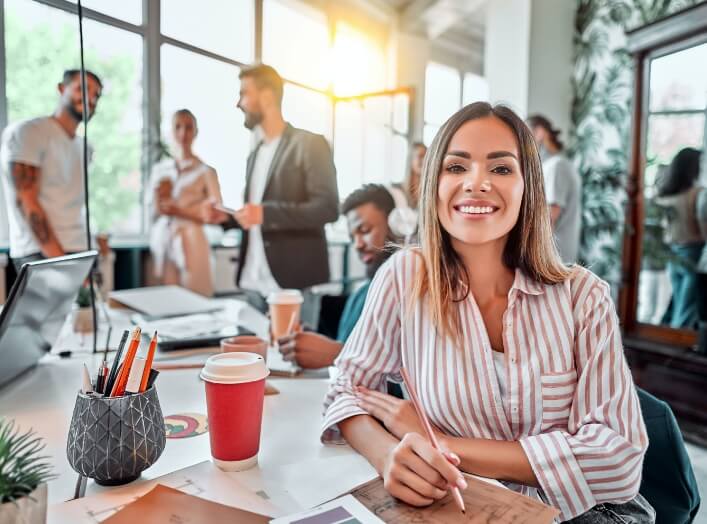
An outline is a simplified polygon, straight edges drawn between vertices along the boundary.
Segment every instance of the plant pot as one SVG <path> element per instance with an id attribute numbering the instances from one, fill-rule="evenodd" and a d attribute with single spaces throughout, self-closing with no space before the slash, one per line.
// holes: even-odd
<path id="1" fill-rule="evenodd" d="M 47 483 L 42 483 L 31 494 L 20 499 L 14 502 L 5 503 L 0 505 L 0 524 L 45 524 L 47 512 Z"/>
<path id="2" fill-rule="evenodd" d="M 75 333 L 93 333 L 93 317 L 92 308 L 88 307 L 74 309 L 73 328 Z"/>

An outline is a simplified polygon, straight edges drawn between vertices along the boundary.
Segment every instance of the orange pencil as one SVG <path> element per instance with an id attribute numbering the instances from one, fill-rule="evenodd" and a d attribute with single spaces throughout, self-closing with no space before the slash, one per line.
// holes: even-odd
<path id="1" fill-rule="evenodd" d="M 111 392 L 110 397 L 120 396 L 124 394 L 131 368 L 139 346 L 141 330 L 138 326 L 133 333 L 129 347 L 120 372 Z"/>
<path id="2" fill-rule="evenodd" d="M 435 436 L 430 423 L 424 411 L 408 374 L 405 368 L 401 367 L 401 374 L 412 403 L 421 421 L 427 435 L 432 445 L 435 449 L 440 450 L 439 444 Z M 465 505 L 458 487 L 452 487 L 451 490 L 453 498 L 462 513 L 465 513 Z"/>
<path id="3" fill-rule="evenodd" d="M 141 382 L 139 392 L 144 392 L 146 389 L 150 371 L 152 367 L 153 359 L 157 343 L 157 331 L 155 331 L 150 343 L 147 354 Z"/>

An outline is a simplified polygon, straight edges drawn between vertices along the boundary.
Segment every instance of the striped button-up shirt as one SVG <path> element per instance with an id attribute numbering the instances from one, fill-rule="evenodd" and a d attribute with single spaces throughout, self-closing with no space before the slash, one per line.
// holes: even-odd
<path id="1" fill-rule="evenodd" d="M 505 355 L 506 398 L 502 399 L 487 330 L 473 295 L 458 304 L 462 330 L 462 347 L 436 334 L 423 300 L 408 309 L 415 273 L 422 265 L 418 256 L 410 251 L 398 253 L 379 269 L 370 289 L 364 311 L 336 363 L 340 373 L 326 396 L 322 440 L 326 442 L 342 442 L 337 423 L 354 415 L 366 414 L 356 403 L 351 387 L 358 384 L 385 392 L 387 378 L 400 382 L 399 367 L 406 365 L 430 420 L 446 434 L 458 437 L 520 441 L 540 485 L 540 491 L 526 486 L 512 486 L 530 496 L 540 496 L 561 511 L 562 520 L 572 518 L 603 502 L 628 501 L 638 493 L 647 438 L 633 381 L 624 357 L 618 321 L 607 284 L 586 269 L 577 268 L 570 279 L 558 285 L 541 285 L 517 269 L 503 318 L 503 339 Z"/>

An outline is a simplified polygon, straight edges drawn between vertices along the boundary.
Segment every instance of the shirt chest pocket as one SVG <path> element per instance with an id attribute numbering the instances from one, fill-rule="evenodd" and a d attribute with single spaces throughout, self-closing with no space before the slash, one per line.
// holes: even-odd
<path id="1" fill-rule="evenodd" d="M 565 371 L 548 373 L 541 375 L 542 403 L 542 431 L 548 431 L 554 428 L 566 429 L 572 403 L 575 395 L 577 380 L 576 369 Z"/>

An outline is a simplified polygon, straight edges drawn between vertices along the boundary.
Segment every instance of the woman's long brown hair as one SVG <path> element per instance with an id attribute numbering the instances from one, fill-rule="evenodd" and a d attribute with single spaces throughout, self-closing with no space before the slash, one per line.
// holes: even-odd
<path id="1" fill-rule="evenodd" d="M 440 128 L 427 153 L 422 173 L 420 193 L 419 253 L 424 261 L 423 267 L 418 271 L 412 291 L 413 303 L 420 299 L 426 301 L 437 332 L 459 343 L 462 331 L 457 303 L 467 298 L 469 290 L 469 275 L 460 257 L 453 248 L 449 234 L 443 229 L 438 216 L 438 185 L 443 163 L 450 141 L 459 128 L 468 121 L 491 116 L 500 119 L 512 130 L 516 138 L 520 156 L 519 161 L 525 186 L 517 222 L 509 233 L 503 256 L 503 264 L 510 269 L 520 268 L 531 279 L 544 284 L 557 284 L 569 278 L 572 270 L 563 264 L 555 247 L 545 195 L 541 161 L 532 133 L 523 121 L 508 107 L 501 105 L 492 106 L 484 102 L 477 102 L 460 109 Z"/>

